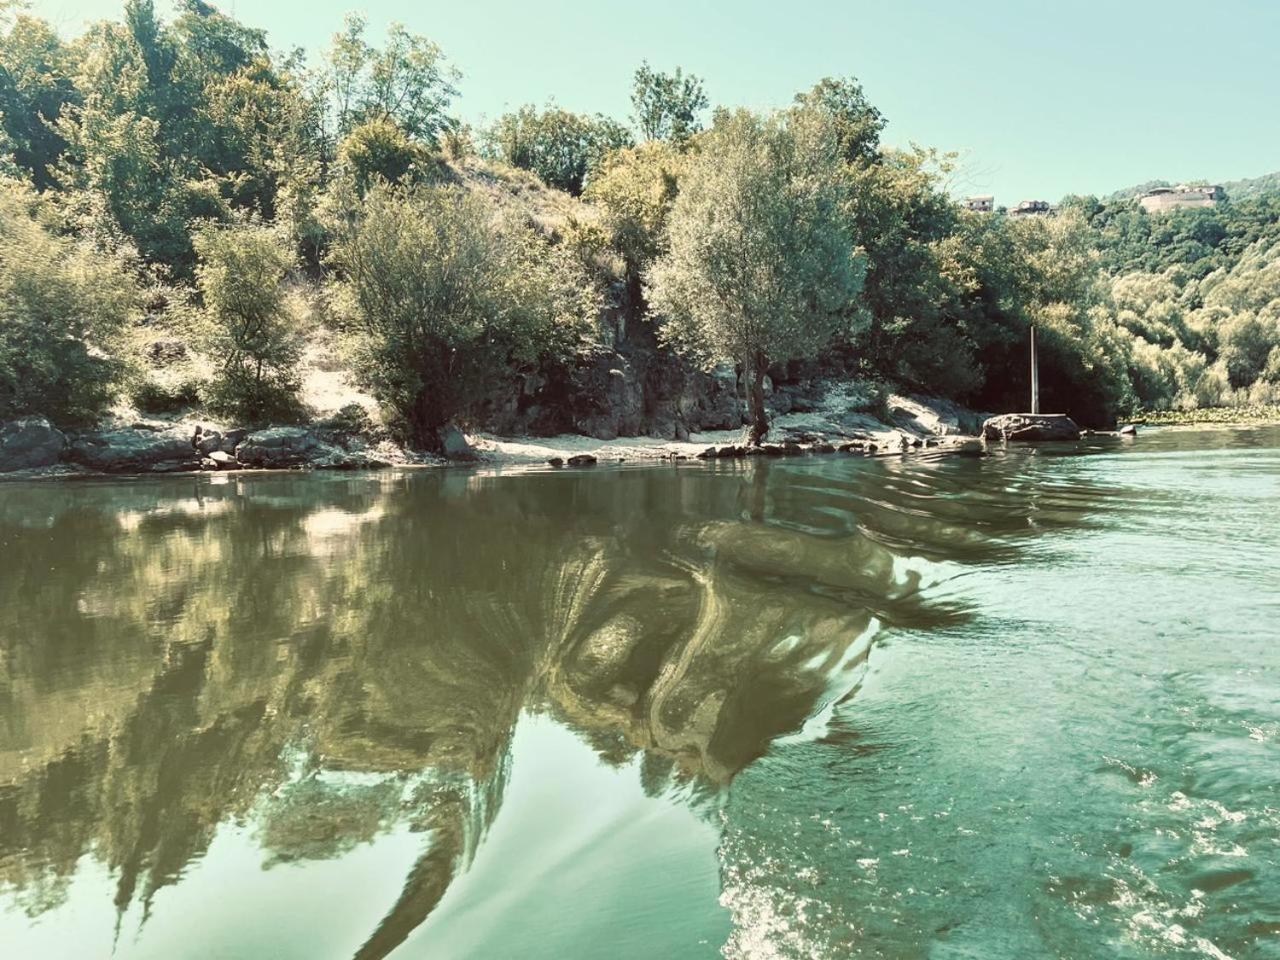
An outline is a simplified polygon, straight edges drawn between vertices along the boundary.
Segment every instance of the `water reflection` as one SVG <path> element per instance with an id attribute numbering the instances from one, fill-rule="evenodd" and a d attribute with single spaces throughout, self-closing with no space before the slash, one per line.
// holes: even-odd
<path id="1" fill-rule="evenodd" d="M 356 957 L 385 957 L 424 922 L 475 854 L 503 801 L 511 770 L 513 732 L 522 713 L 543 713 L 571 729 L 609 766 L 637 764 L 644 791 L 704 805 L 778 738 L 820 732 L 822 717 L 856 688 L 869 650 L 884 627 L 928 629 L 959 623 L 970 611 L 948 584 L 971 563 L 1006 561 L 1047 528 L 1085 525 L 1099 509 L 1122 510 L 1134 494 L 1083 482 L 1038 482 L 1022 462 L 917 460 L 757 463 L 511 476 L 457 472 L 320 477 L 296 475 L 11 486 L 0 489 L 0 886 L 32 918 L 59 909 L 75 876 L 92 860 L 109 873 L 118 918 L 139 905 L 146 924 L 160 890 L 179 884 L 224 828 L 249 827 L 266 867 L 331 861 L 395 829 L 422 835 L 420 853 Z"/>

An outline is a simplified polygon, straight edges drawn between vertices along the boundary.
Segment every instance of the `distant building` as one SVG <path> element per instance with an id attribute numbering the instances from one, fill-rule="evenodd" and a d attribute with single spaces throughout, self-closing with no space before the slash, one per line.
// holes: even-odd
<path id="1" fill-rule="evenodd" d="M 1190 186 L 1183 184 L 1176 187 L 1168 187 L 1156 188 L 1149 191 L 1139 199 L 1139 204 L 1150 214 L 1162 213 L 1181 208 L 1194 208 L 1211 207 L 1226 199 L 1225 191 L 1221 186 L 1215 185 Z"/>
<path id="2" fill-rule="evenodd" d="M 1046 215 L 1052 212 L 1051 204 L 1047 201 L 1041 200 L 1022 200 L 1016 207 L 1012 208 L 1008 211 L 1008 215 L 1013 216 L 1025 216 Z"/>
<path id="3" fill-rule="evenodd" d="M 994 211 L 994 197 L 990 195 L 972 196 L 967 198 L 964 202 L 966 208 L 970 211 L 988 213 Z"/>

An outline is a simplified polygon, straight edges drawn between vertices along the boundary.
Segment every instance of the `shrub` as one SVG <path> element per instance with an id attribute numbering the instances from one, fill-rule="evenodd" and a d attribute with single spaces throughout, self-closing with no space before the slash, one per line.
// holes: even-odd
<path id="1" fill-rule="evenodd" d="M 123 333 L 137 311 L 138 294 L 130 264 L 118 257 L 55 234 L 40 221 L 41 204 L 27 188 L 11 183 L 0 186 L 0 420 L 26 414 L 41 414 L 67 424 L 93 421 L 115 396 L 125 370 L 120 351 Z"/>
<path id="2" fill-rule="evenodd" d="M 542 356 L 572 353 L 589 329 L 599 308 L 599 294 L 566 252 L 549 246 L 527 227 L 501 215 L 487 200 L 454 187 L 421 187 L 403 191 L 381 184 L 370 191 L 358 217 L 336 244 L 335 263 L 345 274 L 337 302 L 341 323 L 350 337 L 357 376 L 389 413 L 389 420 L 408 441 L 427 449 L 440 450 L 443 430 L 453 419 L 467 415 L 490 388 L 517 367 L 534 365 Z"/>
<path id="3" fill-rule="evenodd" d="M 301 355 L 301 337 L 286 301 L 283 282 L 295 263 L 293 254 L 273 229 L 251 224 L 226 227 L 207 225 L 197 232 L 195 242 L 201 261 L 197 269 L 198 285 L 204 301 L 204 347 L 218 366 L 205 398 L 212 411 L 255 422 L 296 418 L 298 411 L 296 365 Z"/>

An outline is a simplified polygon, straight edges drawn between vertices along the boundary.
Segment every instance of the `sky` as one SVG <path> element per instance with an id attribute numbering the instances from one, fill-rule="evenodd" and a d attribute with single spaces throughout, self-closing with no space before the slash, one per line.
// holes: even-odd
<path id="1" fill-rule="evenodd" d="M 994 193 L 998 203 L 1012 205 L 1023 199 L 1058 199 L 1067 193 L 1106 193 L 1149 180 L 1235 179 L 1280 171 L 1280 0 L 1217 0 L 1212 4 L 1165 0 L 716 0 L 364 0 L 214 0 L 220 9 L 267 31 L 272 48 L 324 49 L 347 11 L 365 11 L 373 39 L 393 20 L 433 39 L 464 75 L 455 111 L 468 122 L 481 123 L 512 107 L 554 99 L 563 108 L 627 118 L 632 73 L 646 59 L 658 70 L 679 66 L 702 77 L 713 104 L 777 108 L 824 76 L 856 76 L 889 123 L 883 140 L 892 146 L 916 143 L 960 154 L 951 186 L 955 194 Z M 95 19 L 119 16 L 124 0 L 31 0 L 30 8 L 71 36 Z M 170 0 L 156 0 L 157 9 L 167 16 Z"/>

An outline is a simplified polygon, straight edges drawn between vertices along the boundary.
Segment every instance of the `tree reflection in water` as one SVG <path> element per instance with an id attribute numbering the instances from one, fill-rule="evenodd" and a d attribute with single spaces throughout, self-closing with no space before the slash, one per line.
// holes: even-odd
<path id="1" fill-rule="evenodd" d="M 424 851 L 358 957 L 384 957 L 422 923 L 472 856 L 503 801 L 515 722 L 524 711 L 547 713 L 576 732 L 609 765 L 641 760 L 644 789 L 655 796 L 678 785 L 692 796 L 712 796 L 747 764 L 853 690 L 876 633 L 885 627 L 942 625 L 966 614 L 938 582 L 966 563 L 1013 551 L 1032 525 L 1083 523 L 1083 496 L 1009 482 L 995 499 L 975 482 L 976 462 L 831 461 L 821 465 L 755 463 L 570 473 L 499 474 L 444 472 L 326 477 L 295 475 L 7 486 L 0 504 L 0 882 L 32 916 L 58 907 L 79 864 L 89 854 L 112 872 L 118 914 L 140 901 L 147 916 L 156 893 L 205 852 L 222 823 L 251 823 L 267 865 L 338 857 L 400 824 L 425 832 Z"/>

